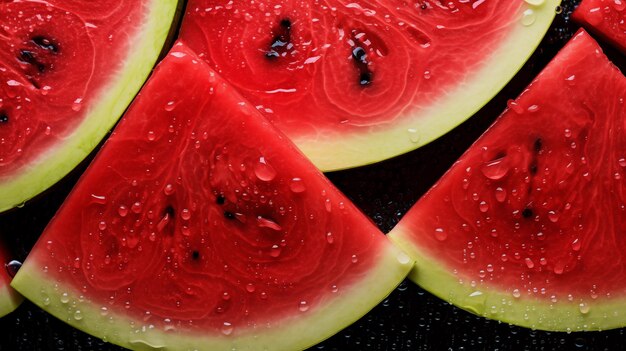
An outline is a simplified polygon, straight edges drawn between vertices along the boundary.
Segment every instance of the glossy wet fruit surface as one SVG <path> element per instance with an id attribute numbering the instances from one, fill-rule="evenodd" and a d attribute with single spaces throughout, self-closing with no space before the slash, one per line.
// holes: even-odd
<path id="1" fill-rule="evenodd" d="M 538 350 L 613 350 L 626 342 L 625 330 L 621 329 L 592 333 L 555 333 L 530 330 L 477 317 L 424 292 L 407 280 L 386 300 L 367 315 L 340 333 L 310 350 L 344 350 L 353 347 L 369 350 L 461 349 Z M 518 95 L 572 34 L 575 26 L 565 20 L 575 1 L 565 1 L 562 12 L 537 52 L 510 85 L 475 116 L 443 138 L 416 151 L 377 165 L 328 174 L 331 180 L 374 220 L 383 231 L 389 231 L 414 202 L 434 183 L 505 108 L 507 100 Z M 121 350 L 120 348 L 88 336 L 53 317 L 27 302 L 14 313 L 0 320 L 1 330 L 10 331 L 0 343 L 1 350 Z M 0 235 L 10 243 L 23 258 L 63 200 L 84 167 L 36 202 L 27 203 L 25 207 L 3 215 L 0 219 Z M 604 50 L 619 67 L 626 68 L 626 63 L 620 54 L 605 45 Z"/>
<path id="2" fill-rule="evenodd" d="M 321 170 L 337 170 L 371 163 L 403 153 L 428 143 L 463 121 L 490 99 L 512 77 L 539 42 L 553 17 L 558 1 L 485 1 L 481 0 L 427 1 L 284 1 L 227 2 L 204 0 L 193 0 L 188 3 L 181 30 L 181 37 L 234 86 L 273 123 L 294 141 Z"/>

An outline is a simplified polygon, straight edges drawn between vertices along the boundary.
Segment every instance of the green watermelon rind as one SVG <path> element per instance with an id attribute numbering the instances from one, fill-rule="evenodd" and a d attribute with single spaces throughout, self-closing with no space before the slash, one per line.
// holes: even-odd
<path id="1" fill-rule="evenodd" d="M 10 313 L 16 309 L 23 301 L 23 297 L 8 285 L 3 285 L 5 286 L 0 286 L 0 318 Z"/>
<path id="2" fill-rule="evenodd" d="M 537 298 L 523 294 L 515 298 L 512 291 L 504 289 L 500 290 L 478 283 L 474 286 L 453 273 L 453 268 L 447 267 L 440 259 L 430 256 L 411 242 L 410 229 L 405 229 L 400 225 L 387 235 L 396 245 L 406 251 L 417 263 L 408 278 L 434 295 L 460 308 L 477 315 L 507 323 L 539 330 L 572 332 L 577 331 L 595 331 L 617 328 L 626 325 L 626 312 L 623 308 L 626 304 L 626 296 L 613 296 L 609 299 L 573 298 L 572 300 L 562 298 L 553 303 L 548 296 Z"/>
<path id="3" fill-rule="evenodd" d="M 147 12 L 146 20 L 133 38 L 128 38 L 132 48 L 122 68 L 116 73 L 117 77 L 103 89 L 100 96 L 93 99 L 96 103 L 90 107 L 89 113 L 71 135 L 54 147 L 38 156 L 36 160 L 16 171 L 15 176 L 0 183 L 0 212 L 19 206 L 50 187 L 66 175 L 91 153 L 118 120 L 137 93 L 150 73 L 166 41 L 177 9 L 178 0 L 153 0 Z"/>
<path id="4" fill-rule="evenodd" d="M 524 2 L 517 23 L 508 36 L 502 40 L 503 44 L 488 58 L 472 78 L 450 91 L 426 110 L 416 115 L 409 116 L 389 123 L 388 127 L 383 127 L 375 131 L 355 133 L 351 135 L 327 133 L 322 135 L 295 137 L 294 142 L 321 171 L 332 171 L 356 167 L 373 163 L 412 151 L 431 142 L 468 119 L 494 97 L 515 75 L 522 67 L 540 43 L 556 15 L 556 9 L 561 0 L 547 0 L 538 6 Z M 532 11 L 534 22 L 528 26 L 522 23 L 523 12 Z"/>
<path id="5" fill-rule="evenodd" d="M 413 266 L 413 261 L 404 253 L 389 242 L 385 242 L 378 251 L 379 256 L 377 261 L 367 273 L 350 287 L 340 286 L 338 292 L 332 294 L 330 287 L 320 287 L 327 290 L 328 299 L 306 312 L 301 312 L 294 305 L 294 317 L 280 321 L 272 322 L 270 329 L 264 324 L 245 329 L 235 325 L 232 334 L 225 335 L 219 331 L 200 331 L 194 334 L 179 333 L 174 330 L 166 331 L 150 325 L 142 320 L 132 319 L 112 310 L 106 314 L 102 313 L 100 305 L 91 301 L 74 288 L 61 281 L 55 280 L 40 268 L 45 266 L 44 262 L 31 262 L 21 268 L 19 274 L 12 280 L 12 286 L 28 299 L 61 320 L 87 333 L 99 336 L 104 340 L 134 350 L 147 350 L 164 349 L 173 351 L 178 350 L 260 350 L 303 350 L 327 338 L 356 321 L 385 298 L 401 283 Z"/>

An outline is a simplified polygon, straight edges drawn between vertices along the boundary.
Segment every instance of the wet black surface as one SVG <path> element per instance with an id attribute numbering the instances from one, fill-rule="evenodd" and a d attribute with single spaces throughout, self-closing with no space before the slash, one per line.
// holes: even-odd
<path id="1" fill-rule="evenodd" d="M 607 350 L 622 349 L 626 343 L 625 329 L 583 333 L 552 333 L 525 329 L 477 317 L 437 299 L 406 280 L 389 298 L 356 323 L 311 350 L 493 350 Z M 442 138 L 418 150 L 375 165 L 329 174 L 330 179 L 387 233 L 410 207 L 450 166 L 505 108 L 507 100 L 517 96 L 564 44 L 577 28 L 568 22 L 568 14 L 578 0 L 563 2 L 563 7 L 548 35 L 529 62 L 503 91 L 472 118 Z M 27 302 L 11 315 L 0 319 L 0 350 L 22 351 L 29 350 L 118 350 L 121 349 L 91 337 L 66 325 Z M 79 169 L 45 194 L 17 209 L 0 216 L 0 237 L 15 250 L 16 258 L 23 259 L 84 168 L 84 163 Z M 625 72 L 626 60 L 617 51 L 603 45 L 610 58 Z"/>

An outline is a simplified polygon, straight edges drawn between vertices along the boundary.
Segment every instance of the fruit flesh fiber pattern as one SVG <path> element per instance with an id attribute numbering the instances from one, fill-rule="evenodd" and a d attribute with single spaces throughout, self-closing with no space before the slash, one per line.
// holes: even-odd
<path id="1" fill-rule="evenodd" d="M 364 216 L 285 138 L 183 44 L 178 44 L 161 64 L 53 220 L 14 279 L 13 285 L 33 302 L 79 329 L 128 348 L 165 347 L 172 350 L 201 349 L 215 350 L 304 349 L 346 327 L 377 304 L 401 282 L 412 266 L 412 261 L 391 244 L 377 228 Z"/>
<path id="2" fill-rule="evenodd" d="M 624 257 L 626 250 L 624 209 L 626 204 L 625 167 L 626 132 L 624 128 L 626 79 L 608 60 L 594 40 L 584 31 L 580 31 L 497 121 L 407 214 L 389 236 L 417 260 L 411 279 L 441 298 L 476 314 L 536 329 L 570 331 L 607 329 L 626 325 L 626 270 Z"/>

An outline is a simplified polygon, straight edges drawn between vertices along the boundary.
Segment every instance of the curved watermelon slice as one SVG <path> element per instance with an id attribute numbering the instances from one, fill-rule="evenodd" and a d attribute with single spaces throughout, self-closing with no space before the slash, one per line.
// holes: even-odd
<path id="1" fill-rule="evenodd" d="M 17 308 L 23 300 L 23 297 L 19 294 L 9 285 L 13 277 L 9 274 L 13 268 L 11 264 L 9 252 L 4 246 L 0 244 L 0 317 L 4 316 Z"/>
<path id="2" fill-rule="evenodd" d="M 581 24 L 591 31 L 600 35 L 624 53 L 626 53 L 626 1 L 618 0 L 583 0 L 572 14 L 572 19 Z"/>
<path id="3" fill-rule="evenodd" d="M 26 297 L 69 324 L 111 342 L 133 349 L 206 350 L 293 350 L 305 348 L 344 328 L 376 305 L 400 283 L 412 266 L 412 261 L 398 249 L 283 137 L 228 85 L 183 44 L 178 44 L 160 65 L 122 121 L 43 234 L 11 284 Z"/>
<path id="4" fill-rule="evenodd" d="M 0 146 L 0 212 L 22 203 L 46 189 L 69 172 L 92 151 L 121 115 L 143 83 L 161 51 L 177 7 L 177 0 L 148 0 L 106 1 L 51 0 L 47 1 L 0 1 Z"/>
<path id="5" fill-rule="evenodd" d="M 529 87 L 444 176 L 406 215 L 388 236 L 418 261 L 410 278 L 432 293 L 462 308 L 483 316 L 537 329 L 570 331 L 607 329 L 626 325 L 626 238 L 623 234 L 626 229 L 626 134 L 625 115 L 626 79 L 606 58 L 597 44 L 582 30 L 566 46 Z"/>
<path id="6" fill-rule="evenodd" d="M 555 15 L 558 0 L 533 0 L 489 1 L 480 0 L 342 1 L 285 1 L 225 2 L 213 0 L 189 0 L 181 31 L 181 37 L 289 137 L 321 170 L 334 170 L 368 164 L 412 150 L 437 138 L 469 117 L 493 97 L 519 69 L 539 43 Z"/>

